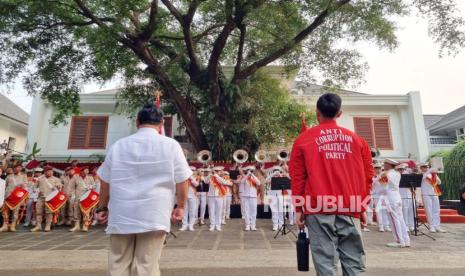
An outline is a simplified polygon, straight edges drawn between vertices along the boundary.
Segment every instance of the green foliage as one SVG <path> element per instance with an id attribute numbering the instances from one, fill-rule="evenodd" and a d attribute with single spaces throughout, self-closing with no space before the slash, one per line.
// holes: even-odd
<path id="1" fill-rule="evenodd" d="M 442 186 L 443 194 L 446 199 L 458 199 L 458 192 L 465 182 L 465 141 L 461 141 L 455 146 L 447 156 L 444 163 L 445 169 L 444 178 L 444 182 Z"/>
<path id="2" fill-rule="evenodd" d="M 279 143 L 287 143 L 296 138 L 300 131 L 301 125 L 300 113 L 307 111 L 305 105 L 296 102 L 290 95 L 289 91 L 280 86 L 279 80 L 269 78 L 265 72 L 259 72 L 246 84 L 241 87 L 241 99 L 232 110 L 228 124 L 224 124 L 208 116 L 212 113 L 205 112 L 201 118 L 204 123 L 213 154 L 221 159 L 231 160 L 231 154 L 236 150 L 241 148 L 253 153 L 261 146 Z M 315 123 L 315 116 L 307 115 L 307 124 Z"/>
<path id="3" fill-rule="evenodd" d="M 428 161 L 432 159 L 431 158 L 437 157 L 441 157 L 445 159 L 448 157 L 451 152 L 451 150 L 442 150 L 435 152 L 429 156 Z"/>
<path id="4" fill-rule="evenodd" d="M 70 115 L 79 113 L 79 93 L 83 85 L 90 82 L 104 82 L 114 78 L 122 79 L 125 89 L 118 95 L 120 111 L 130 110 L 151 100 L 151 93 L 156 89 L 163 90 L 167 113 L 177 113 L 184 122 L 187 133 L 197 150 L 211 147 L 220 156 L 226 156 L 217 149 L 224 146 L 227 151 L 248 140 L 246 147 L 254 150 L 259 144 L 291 137 L 294 131 L 283 125 L 288 134 L 284 134 L 275 127 L 284 121 L 293 122 L 302 107 L 294 104 L 283 94 L 276 83 L 265 81 L 266 76 L 254 76 L 259 69 L 270 64 L 278 64 L 290 71 L 299 70 L 298 78 L 305 82 L 317 82 L 336 87 L 360 82 L 368 68 L 361 55 L 353 45 L 361 41 L 374 42 L 377 46 L 393 50 L 397 45 L 397 18 L 409 15 L 423 16 L 428 20 L 430 35 L 440 47 L 440 54 L 455 54 L 465 45 L 464 21 L 457 13 L 455 0 L 380 0 L 364 1 L 306 0 L 286 1 L 256 0 L 158 0 L 122 0 L 100 1 L 66 0 L 0 0 L 0 85 L 10 85 L 20 77 L 30 95 L 39 95 L 57 109 L 51 123 L 62 123 Z M 225 65 L 230 66 L 232 73 L 226 73 Z M 281 116 L 275 117 L 278 109 Z"/>

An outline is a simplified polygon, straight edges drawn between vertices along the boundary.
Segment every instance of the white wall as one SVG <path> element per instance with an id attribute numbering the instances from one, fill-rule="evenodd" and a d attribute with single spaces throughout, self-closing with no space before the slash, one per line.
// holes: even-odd
<path id="1" fill-rule="evenodd" d="M 23 152 L 25 151 L 26 143 L 27 130 L 27 126 L 21 123 L 5 117 L 0 115 L 0 143 L 3 143 L 3 140 L 6 140 L 8 143 L 9 137 L 15 138 L 16 142 L 14 148 L 12 148 L 14 151 Z"/>
<path id="2" fill-rule="evenodd" d="M 72 150 L 68 149 L 68 145 L 71 123 L 71 118 L 67 118 L 67 123 L 56 126 L 51 125 L 50 122 L 54 112 L 50 105 L 36 98 L 33 103 L 31 118 L 35 118 L 30 125 L 28 136 L 28 142 L 30 146 L 36 141 L 41 150 L 39 154 L 39 159 L 58 160 L 65 160 L 70 156 L 74 159 L 88 159 L 89 155 L 97 154 L 104 155 L 107 149 Z M 114 104 L 109 104 L 103 103 L 98 105 L 90 104 L 81 104 L 81 115 L 109 116 L 108 128 L 106 144 L 108 149 L 114 142 L 135 132 L 135 127 L 134 120 L 128 119 L 126 115 L 122 115 L 115 113 Z"/>

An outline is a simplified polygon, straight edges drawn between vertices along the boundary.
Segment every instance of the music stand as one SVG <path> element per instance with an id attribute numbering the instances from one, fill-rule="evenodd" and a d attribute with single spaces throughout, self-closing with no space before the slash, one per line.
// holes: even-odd
<path id="1" fill-rule="evenodd" d="M 420 188 L 422 183 L 423 175 L 419 174 L 403 174 L 402 173 L 399 187 L 402 188 L 409 188 L 412 194 L 412 204 L 414 220 L 414 235 L 417 236 L 423 235 L 428 237 L 433 240 L 437 240 L 435 238 L 425 233 L 418 229 L 421 225 L 425 226 L 429 231 L 429 227 L 423 223 L 420 224 L 418 218 L 418 210 L 416 204 L 416 197 L 415 188 Z"/>
<path id="2" fill-rule="evenodd" d="M 275 240 L 280 233 L 284 236 L 289 233 L 292 233 L 297 239 L 297 236 L 292 230 L 289 224 L 286 223 L 286 216 L 284 200 L 284 191 L 289 189 L 291 188 L 290 183 L 290 179 L 287 177 L 273 177 L 271 180 L 271 185 L 270 189 L 273 190 L 280 190 L 283 197 L 282 205 L 283 223 L 283 224 L 278 230 L 274 238 Z M 278 209 L 279 211 L 279 206 Z"/>

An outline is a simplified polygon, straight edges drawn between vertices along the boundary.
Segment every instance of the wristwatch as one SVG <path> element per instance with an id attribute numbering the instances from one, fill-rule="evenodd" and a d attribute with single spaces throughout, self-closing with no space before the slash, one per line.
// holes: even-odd
<path id="1" fill-rule="evenodd" d="M 107 212 L 109 210 L 108 207 L 100 207 L 102 208 L 97 208 L 96 213 L 105 212 Z"/>

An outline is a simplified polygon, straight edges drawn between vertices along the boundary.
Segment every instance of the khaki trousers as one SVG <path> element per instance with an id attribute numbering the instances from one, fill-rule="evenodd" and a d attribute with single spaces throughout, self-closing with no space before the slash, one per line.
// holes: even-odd
<path id="1" fill-rule="evenodd" d="M 160 276 L 159 261 L 167 232 L 159 231 L 155 232 L 151 232 L 136 234 L 114 234 L 110 235 L 110 243 L 108 271 L 108 276 Z"/>

